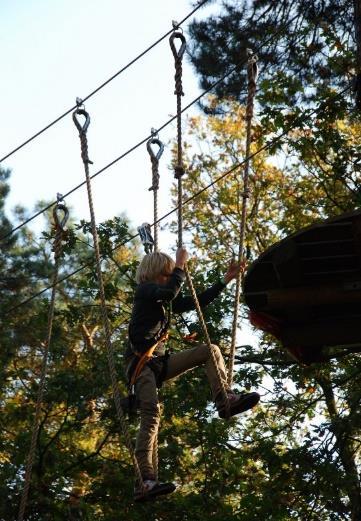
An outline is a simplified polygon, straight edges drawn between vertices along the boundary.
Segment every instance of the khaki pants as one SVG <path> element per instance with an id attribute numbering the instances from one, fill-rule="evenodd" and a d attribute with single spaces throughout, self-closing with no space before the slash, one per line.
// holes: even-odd
<path id="1" fill-rule="evenodd" d="M 136 446 L 135 451 L 136 455 L 143 479 L 155 479 L 155 470 L 153 467 L 153 447 L 157 436 L 160 419 L 160 409 L 155 378 L 153 371 L 146 365 L 137 380 L 135 388 L 140 411 L 140 426 L 136 441 Z M 205 369 L 214 399 L 220 390 L 216 373 L 208 346 L 204 343 L 197 346 L 177 353 L 171 354 L 168 359 L 168 365 L 165 380 L 171 379 L 197 366 L 205 364 Z M 213 350 L 215 354 L 220 375 L 227 389 L 226 376 L 226 371 L 223 358 L 218 346 L 213 345 Z"/>

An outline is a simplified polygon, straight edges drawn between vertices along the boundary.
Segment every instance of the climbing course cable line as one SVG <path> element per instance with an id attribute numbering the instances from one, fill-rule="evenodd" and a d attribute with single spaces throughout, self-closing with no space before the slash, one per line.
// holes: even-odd
<path id="1" fill-rule="evenodd" d="M 174 27 L 149 46 L 132 60 L 85 97 L 81 99 L 82 103 L 88 100 L 113 80 L 124 72 L 171 34 L 174 29 Z M 47 125 L 8 153 L 0 159 L 0 163 L 7 159 L 35 139 L 75 110 L 77 107 L 77 103 Z M 201 8 L 205 4 L 210 0 L 202 0 L 190 13 L 175 25 L 179 27 Z"/>
<path id="2" fill-rule="evenodd" d="M 189 103 L 182 108 L 181 112 L 182 114 L 187 111 L 194 105 L 198 103 L 202 98 L 232 74 L 247 63 L 247 57 L 241 59 L 238 63 L 212 84 Z M 101 174 L 118 162 L 133 152 L 153 137 L 154 132 L 144 138 L 119 156 L 92 175 L 91 178 L 92 179 Z M 47 211 L 55 205 L 57 201 L 53 201 L 27 219 L 22 222 L 7 233 L 0 237 L 0 240 L 5 240 L 15 232 Z M 268 44 L 279 35 L 281 31 L 285 29 L 285 25 L 275 33 L 254 49 L 256 54 L 260 52 L 264 46 Z M 177 115 L 175 115 L 155 130 L 155 133 L 159 133 L 177 119 Z M 64 194 L 62 194 L 63 200 L 85 185 L 85 180 Z M 286 27 L 292 23 L 296 17 L 296 16 L 287 23 Z"/>
<path id="3" fill-rule="evenodd" d="M 330 104 L 331 104 L 337 99 L 341 97 L 353 88 L 352 81 L 348 86 L 328 100 L 322 103 L 316 108 L 311 110 L 307 109 L 301 114 L 295 117 L 293 121 L 289 123 L 286 129 L 247 157 L 234 165 L 228 170 L 191 196 L 182 202 L 183 206 L 188 204 L 210 188 L 230 175 L 239 168 L 244 166 L 247 162 L 266 150 L 270 149 L 294 128 L 300 123 L 321 112 Z M 7 315 L 45 293 L 54 287 L 51 285 L 32 295 L 28 298 L 3 312 L 4 317 Z M 84 269 L 93 265 L 94 259 L 84 264 L 69 274 L 58 280 L 58 283 L 64 282 Z M 113 252 L 122 247 L 132 240 L 139 236 L 138 232 L 112 248 Z M 179 210 L 178 205 L 158 219 L 157 223 L 159 223 L 166 219 L 171 215 Z M 152 225 L 157 224 L 153 222 Z"/>

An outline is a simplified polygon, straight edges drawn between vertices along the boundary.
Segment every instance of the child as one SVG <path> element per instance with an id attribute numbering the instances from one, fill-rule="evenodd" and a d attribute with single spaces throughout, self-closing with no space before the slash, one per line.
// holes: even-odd
<path id="1" fill-rule="evenodd" d="M 160 417 L 157 389 L 166 380 L 171 379 L 194 367 L 205 364 L 205 369 L 220 418 L 226 418 L 226 406 L 224 402 L 216 373 L 208 346 L 204 343 L 183 351 L 170 354 L 165 352 L 165 342 L 169 325 L 171 312 L 180 313 L 195 309 L 192 296 L 182 296 L 179 291 L 186 277 L 183 269 L 188 257 L 187 251 L 183 248 L 178 248 L 175 263 L 166 253 L 154 252 L 145 256 L 137 269 L 136 278 L 137 285 L 129 328 L 129 344 L 125 355 L 127 360 L 127 375 L 131 384 L 134 384 L 137 403 L 140 410 L 140 428 L 137 436 L 135 452 L 144 483 L 145 495 L 138 484 L 135 488 L 135 500 L 139 501 L 153 498 L 158 495 L 172 493 L 175 489 L 174 483 L 161 483 L 156 480 L 153 464 L 153 445 L 157 435 Z M 257 404 L 260 398 L 257 392 L 237 394 L 227 387 L 225 363 L 218 346 L 213 345 L 219 371 L 228 395 L 231 416 L 247 410 Z M 236 277 L 241 267 L 232 261 L 223 279 L 198 295 L 200 306 L 204 307 L 214 300 L 225 287 L 227 283 Z"/>

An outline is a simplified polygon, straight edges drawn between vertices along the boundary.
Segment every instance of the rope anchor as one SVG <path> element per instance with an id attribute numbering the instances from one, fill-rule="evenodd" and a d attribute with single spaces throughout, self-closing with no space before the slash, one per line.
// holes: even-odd
<path id="1" fill-rule="evenodd" d="M 175 60 L 180 59 L 182 59 L 184 53 L 186 48 L 186 39 L 182 32 L 178 31 L 180 30 L 175 30 L 170 37 L 169 42 L 170 42 L 170 46 Z M 181 44 L 179 49 L 177 50 L 174 42 L 177 38 L 181 40 Z"/>
<path id="2" fill-rule="evenodd" d="M 154 137 L 153 137 L 147 141 L 147 150 L 151 158 L 151 159 L 155 159 L 159 161 L 164 151 L 164 145 L 158 138 Z M 152 145 L 157 145 L 159 148 L 156 154 L 154 152 L 152 148 Z"/>
<path id="3" fill-rule="evenodd" d="M 64 231 L 64 228 L 68 220 L 69 216 L 69 211 L 65 203 L 59 203 L 54 207 L 53 212 L 53 216 L 55 227 L 57 230 Z M 63 217 L 60 219 L 59 215 L 59 211 L 63 211 Z"/>

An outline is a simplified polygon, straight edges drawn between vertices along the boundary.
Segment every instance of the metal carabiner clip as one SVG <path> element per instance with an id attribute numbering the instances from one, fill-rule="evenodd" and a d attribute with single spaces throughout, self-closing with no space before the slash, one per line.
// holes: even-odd
<path id="1" fill-rule="evenodd" d="M 151 228 L 150 224 L 146 223 L 143 223 L 142 225 L 137 228 L 141 241 L 144 247 L 145 253 L 148 254 L 152 252 L 154 247 L 154 240 L 151 233 Z"/>

